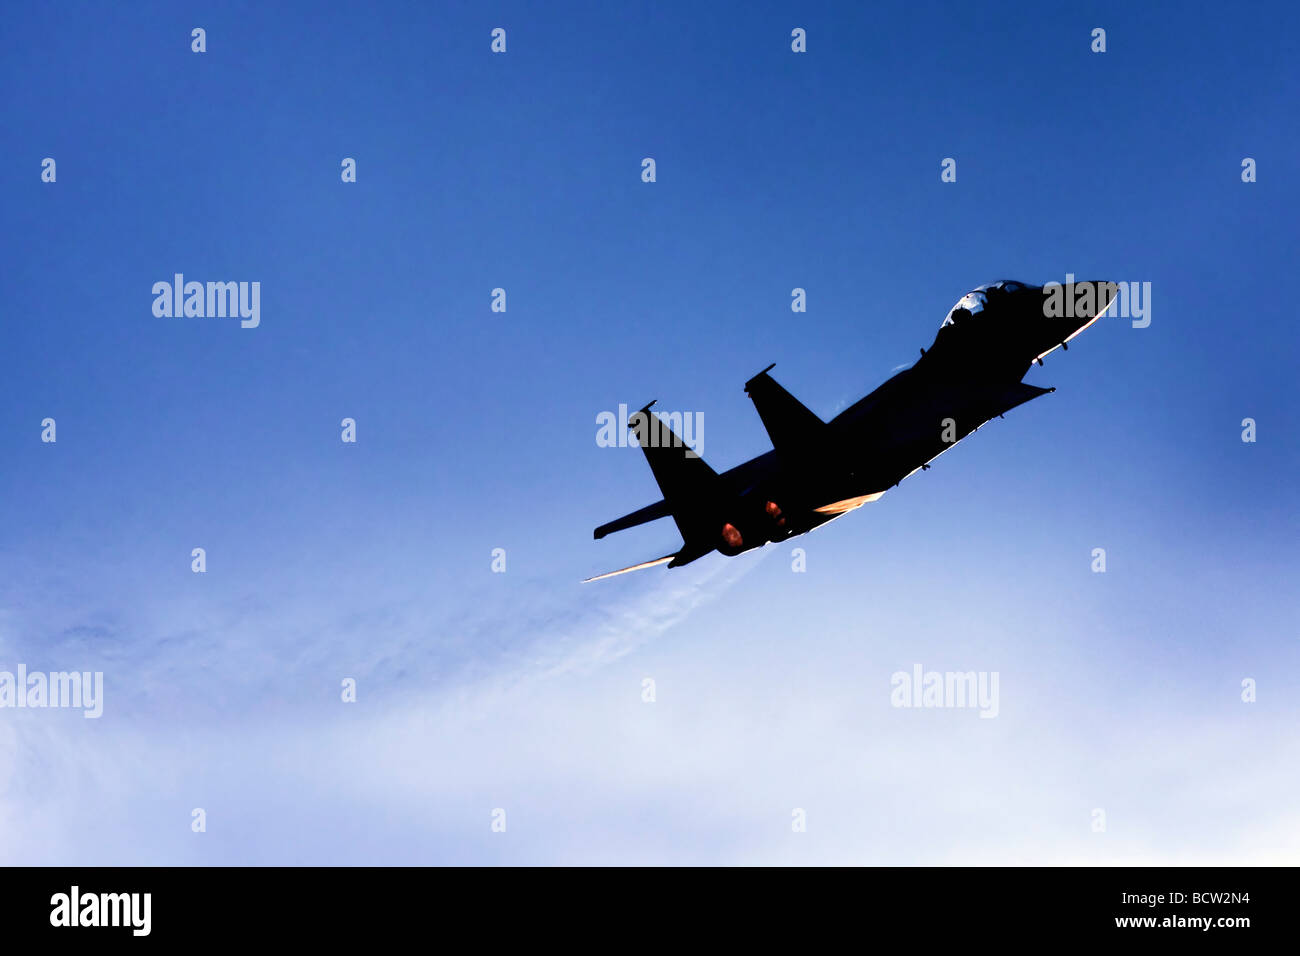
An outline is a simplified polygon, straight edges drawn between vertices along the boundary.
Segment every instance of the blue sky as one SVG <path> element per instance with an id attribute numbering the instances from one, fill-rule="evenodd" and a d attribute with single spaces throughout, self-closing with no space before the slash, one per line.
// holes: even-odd
<path id="1" fill-rule="evenodd" d="M 450 4 L 378 4 L 323 14 L 306 5 L 73 4 L 15 9 L 1 43 L 5 312 L 0 360 L 0 669 L 104 671 L 104 716 L 0 709 L 0 861 L 12 863 L 1144 863 L 1293 861 L 1300 850 L 1297 607 L 1295 231 L 1295 12 L 1291 6 L 854 4 Z M 996 422 L 872 505 L 802 539 L 808 570 L 792 572 L 790 546 L 580 586 L 582 577 L 674 551 L 680 538 L 667 520 L 593 542 L 591 528 L 660 497 L 638 450 L 598 447 L 596 416 L 624 404 L 703 413 L 705 459 L 721 471 L 770 447 L 741 385 L 762 368 L 827 418 L 915 358 L 964 291 L 997 278 L 1062 282 L 1066 275 L 1152 283 L 1151 326 L 1107 318 L 1026 379 L 1059 391 Z M 914 666 L 1000 673 L 1000 715 L 890 707 L 890 675 Z M 151 285 L 180 271 L 192 280 L 261 282 L 261 323 L 153 316 Z M 357 703 L 339 701 L 341 678 L 358 680 Z M 492 28 L 507 29 L 507 53 L 489 52 Z M 791 288 L 807 289 L 808 312 L 790 311 Z M 807 54 L 790 52 L 792 28 L 807 30 Z M 357 159 L 357 183 L 340 182 L 342 158 Z M 957 159 L 957 183 L 939 182 L 944 157 Z M 191 28 L 207 30 L 207 52 L 190 52 Z M 358 442 L 340 442 L 342 418 L 356 419 Z M 207 572 L 190 572 L 193 547 L 207 549 Z M 1258 182 L 1241 182 L 1242 158 L 1258 161 Z M 506 549 L 507 573 L 491 573 L 491 549 Z M 1107 30 L 1107 52 L 1090 52 L 1092 28 Z M 42 158 L 57 160 L 57 182 L 40 182 Z M 792 808 L 807 811 L 807 833 L 791 833 Z M 492 809 L 506 809 L 507 832 L 490 832 Z M 41 442 L 43 418 L 57 420 L 57 443 Z"/>

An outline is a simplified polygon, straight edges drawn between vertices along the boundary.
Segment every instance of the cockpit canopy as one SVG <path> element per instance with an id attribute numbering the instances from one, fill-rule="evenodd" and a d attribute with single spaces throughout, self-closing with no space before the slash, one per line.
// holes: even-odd
<path id="1" fill-rule="evenodd" d="M 982 312 L 989 304 L 990 296 L 995 298 L 1000 294 L 1017 292 L 1029 287 L 1025 284 L 1014 280 L 1000 280 L 996 282 L 982 285 L 961 298 L 950 311 L 943 322 L 941 328 L 956 324 Z"/>

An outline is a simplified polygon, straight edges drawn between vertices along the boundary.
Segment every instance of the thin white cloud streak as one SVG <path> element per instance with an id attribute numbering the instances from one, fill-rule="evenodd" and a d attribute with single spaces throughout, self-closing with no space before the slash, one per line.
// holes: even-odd
<path id="1" fill-rule="evenodd" d="M 297 772 L 315 778 L 311 768 L 338 764 L 329 742 L 348 728 L 351 715 L 339 698 L 339 675 L 356 677 L 362 702 L 381 702 L 379 713 L 441 713 L 444 719 L 486 719 L 524 686 L 588 674 L 613 664 L 683 620 L 704 601 L 718 598 L 754 564 L 703 563 L 697 567 L 611 589 L 576 588 L 563 604 L 548 603 L 526 584 L 519 585 L 517 608 L 498 600 L 491 613 L 464 615 L 451 627 L 445 614 L 410 596 L 357 609 L 333 602 L 324 587 L 270 605 L 263 600 L 162 602 L 128 613 L 112 606 L 89 614 L 49 606 L 49 613 L 10 610 L 0 618 L 0 668 L 33 658 L 59 667 L 106 671 L 106 715 L 96 722 L 62 711 L 0 712 L 0 861 L 34 863 L 187 862 L 195 849 L 161 833 L 153 840 L 137 810 L 174 791 L 177 779 L 192 778 L 222 791 L 241 817 L 257 816 L 253 795 L 243 807 L 237 784 L 275 776 L 284 759 L 275 756 L 287 742 L 291 752 L 316 752 L 316 761 Z M 118 811 L 135 844 L 107 838 L 97 824 Z M 177 804 L 164 831 L 181 825 L 188 834 L 188 808 Z M 316 780 L 317 797 L 327 804 L 340 777 Z M 234 739 L 248 745 L 232 752 Z"/>
<path id="2" fill-rule="evenodd" d="M 463 614 L 453 626 L 463 639 L 427 646 L 450 627 L 445 615 L 411 598 L 380 597 L 366 609 L 289 600 L 280 606 L 210 610 L 187 628 L 158 627 L 165 636 L 145 646 L 113 638 L 115 666 L 141 676 L 100 722 L 50 711 L 0 723 L 0 860 L 6 863 L 609 863 L 928 863 L 933 864 L 1277 862 L 1295 854 L 1298 820 L 1274 795 L 1294 792 L 1300 747 L 1286 735 L 1269 732 L 1281 713 L 1237 703 L 1220 711 L 1190 710 L 1185 691 L 1153 684 L 1122 693 L 1111 663 L 1087 663 L 1080 634 L 1058 635 L 1060 650 L 1041 650 L 1041 625 L 1031 617 L 1012 633 L 1004 621 L 987 631 L 911 636 L 915 610 L 879 608 L 867 632 L 850 602 L 843 624 L 823 617 L 819 633 L 774 640 L 754 628 L 770 620 L 761 561 L 716 562 L 632 581 L 616 589 L 575 588 L 587 609 L 516 583 L 532 613 L 523 619 L 498 600 L 491 613 Z M 903 652 L 936 661 L 964 645 L 978 649 L 978 660 L 1027 661 L 1028 667 L 1004 674 L 1001 716 L 983 721 L 972 711 L 901 711 L 888 706 L 888 675 Z M 337 678 L 349 655 L 362 664 L 358 704 L 339 703 Z M 224 698 L 222 706 L 183 707 L 163 682 L 175 679 L 184 692 Z M 796 806 L 808 811 L 808 833 L 792 834 L 789 814 Z M 657 677 L 659 700 L 640 701 L 641 678 Z M 189 831 L 193 807 L 208 811 L 208 833 Z M 490 812 L 507 810 L 508 833 L 490 833 Z M 1107 810 L 1107 832 L 1091 832 L 1092 808 Z"/>

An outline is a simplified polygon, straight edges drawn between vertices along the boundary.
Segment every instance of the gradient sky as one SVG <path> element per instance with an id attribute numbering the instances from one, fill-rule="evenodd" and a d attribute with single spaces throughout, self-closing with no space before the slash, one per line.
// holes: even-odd
<path id="1" fill-rule="evenodd" d="M 104 671 L 104 713 L 0 710 L 0 861 L 6 864 L 587 863 L 1294 863 L 1300 854 L 1295 364 L 1297 14 L 1292 4 L 716 4 L 361 4 L 324 15 L 310 5 L 26 4 L 9 12 L 1 46 L 5 294 L 0 370 L 0 669 Z M 624 404 L 703 413 L 705 459 L 722 471 L 770 447 L 741 385 L 762 368 L 827 418 L 916 358 L 962 293 L 994 278 L 1063 282 L 1066 275 L 1152 283 L 1151 326 L 1107 318 L 1026 378 L 1059 390 L 998 420 L 880 500 L 792 544 L 580 586 L 583 577 L 675 551 L 681 540 L 668 520 L 593 542 L 592 528 L 660 497 L 639 450 L 598 447 L 596 416 Z M 1000 714 L 890 707 L 890 675 L 914 666 L 1000 673 Z M 261 323 L 153 316 L 151 286 L 179 271 L 191 279 L 261 282 Z M 357 159 L 358 182 L 340 183 L 341 158 Z M 942 158 L 957 158 L 958 182 L 940 183 Z M 505 56 L 488 50 L 496 26 L 509 31 Z M 358 679 L 358 702 L 340 702 L 342 678 Z M 791 288 L 807 289 L 808 312 L 790 312 Z M 808 53 L 790 52 L 792 28 L 807 29 Z M 489 311 L 492 288 L 507 289 L 508 312 Z M 339 441 L 343 417 L 357 420 L 358 443 Z M 1258 160 L 1258 183 L 1241 182 L 1242 158 Z M 207 29 L 207 53 L 189 51 L 194 26 Z M 43 418 L 57 419 L 57 444 L 40 442 Z M 193 547 L 207 549 L 207 573 L 190 572 Z M 791 572 L 791 547 L 806 548 L 807 572 Z M 1096 26 L 1107 29 L 1107 53 L 1089 52 Z M 39 180 L 45 156 L 57 159 L 57 183 Z M 792 808 L 807 811 L 807 833 L 791 833 Z M 645 156 L 657 159 L 657 183 L 640 181 Z M 490 832 L 492 809 L 506 809 L 507 832 Z"/>

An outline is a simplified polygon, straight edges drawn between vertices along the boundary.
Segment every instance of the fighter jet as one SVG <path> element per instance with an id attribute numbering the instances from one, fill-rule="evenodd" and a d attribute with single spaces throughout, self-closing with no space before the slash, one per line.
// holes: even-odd
<path id="1" fill-rule="evenodd" d="M 652 401 L 627 420 L 662 492 L 663 499 L 594 529 L 595 539 L 671 515 L 683 538 L 682 548 L 671 554 L 587 579 L 593 581 L 665 563 L 671 568 L 682 567 L 714 551 L 730 556 L 805 533 L 877 499 L 991 419 L 1053 390 L 1021 381 L 1032 365 L 1073 339 L 1105 313 L 1119 289 L 1114 283 L 1084 282 L 1036 286 L 1003 279 L 968 292 L 949 310 L 930 349 L 921 349 L 921 358 L 828 422 L 821 419 L 770 377 L 771 365 L 744 384 L 774 446 L 772 450 L 724 472 L 716 472 L 651 411 Z"/>

